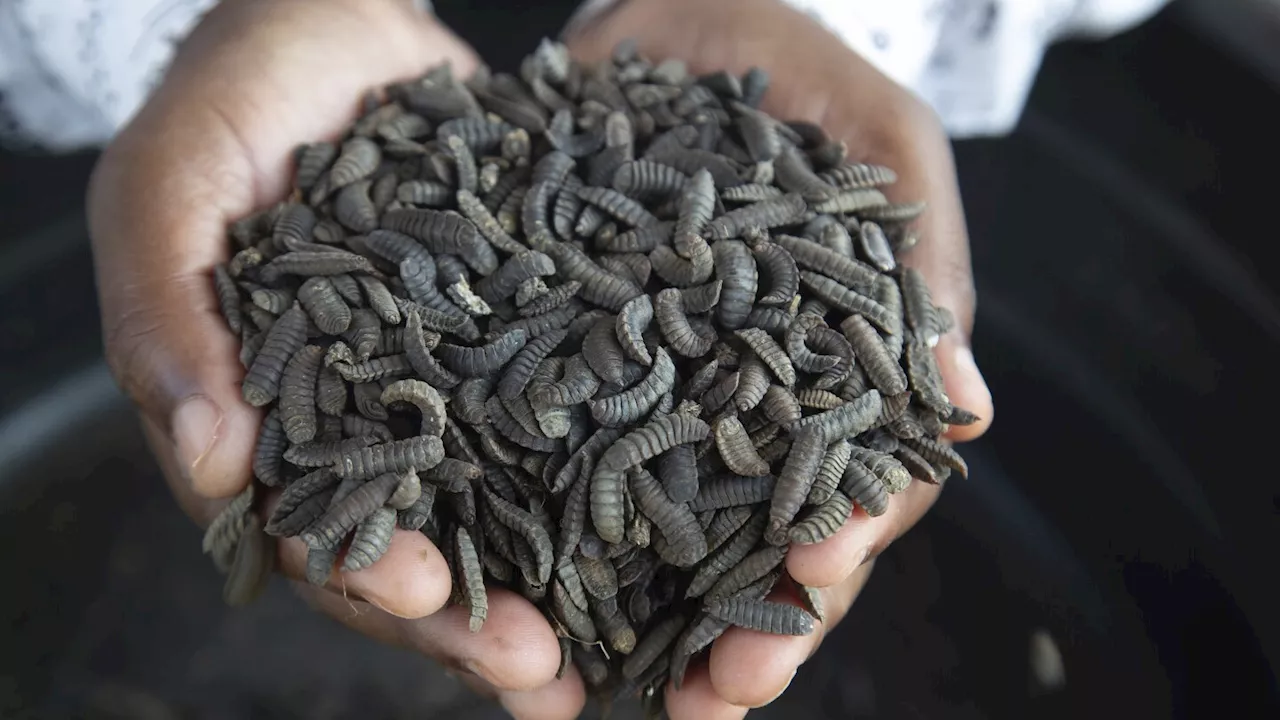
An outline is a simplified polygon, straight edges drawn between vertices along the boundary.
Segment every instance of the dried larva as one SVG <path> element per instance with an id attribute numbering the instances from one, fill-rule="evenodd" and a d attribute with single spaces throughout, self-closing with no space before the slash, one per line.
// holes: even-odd
<path id="1" fill-rule="evenodd" d="M 853 447 L 848 439 L 841 438 L 828 447 L 819 466 L 814 482 L 810 489 L 806 502 L 812 505 L 819 505 L 825 503 L 840 485 L 845 469 L 850 461 Z"/>
<path id="2" fill-rule="evenodd" d="M 769 369 L 782 384 L 788 387 L 793 386 L 797 379 L 795 370 L 788 355 L 769 334 L 757 328 L 746 328 L 735 331 L 736 336 L 742 340 Z"/>
<path id="3" fill-rule="evenodd" d="M 483 237 L 496 248 L 512 255 L 524 252 L 527 248 L 513 238 L 502 226 L 498 220 L 480 200 L 473 193 L 466 190 L 458 190 L 456 198 L 457 204 L 460 212 L 475 225 Z"/>
<path id="4" fill-rule="evenodd" d="M 774 162 L 776 183 L 786 191 L 800 194 L 806 201 L 817 204 L 833 199 L 841 190 L 833 186 L 814 173 L 803 153 L 793 147 L 786 147 Z"/>
<path id="5" fill-rule="evenodd" d="M 719 364 L 717 360 L 713 359 L 694 371 L 682 388 L 682 401 L 697 401 L 709 390 L 716 381 Z"/>
<path id="6" fill-rule="evenodd" d="M 948 411 L 951 406 L 950 401 L 944 390 L 943 381 L 933 349 L 921 342 L 907 342 L 905 349 L 905 364 L 907 368 L 908 383 L 915 399 L 932 411 L 940 413 Z"/>
<path id="7" fill-rule="evenodd" d="M 856 436 L 872 428 L 881 414 L 883 404 L 882 395 L 878 391 L 872 390 L 840 407 L 801 419 L 796 427 L 812 427 L 820 430 L 826 438 L 833 439 Z"/>
<path id="8" fill-rule="evenodd" d="M 630 300 L 642 294 L 643 290 L 631 281 L 606 272 L 584 253 L 571 245 L 550 240 L 534 238 L 531 242 L 540 250 L 551 256 L 555 262 L 557 273 L 568 280 L 574 280 L 581 283 L 579 294 L 584 300 L 612 311 L 617 311 Z"/>
<path id="9" fill-rule="evenodd" d="M 888 508 L 888 493 L 883 483 L 857 458 L 852 458 L 846 468 L 840 491 L 854 502 L 872 517 L 882 515 Z"/>
<path id="10" fill-rule="evenodd" d="M 317 428 L 316 409 L 316 394 L 317 380 L 325 350 L 321 346 L 307 345 L 297 351 L 286 366 L 282 376 L 279 400 L 280 419 L 286 436 L 291 444 L 308 442 L 315 438 Z"/>
<path id="11" fill-rule="evenodd" d="M 793 224 L 800 220 L 807 208 L 804 199 L 798 194 L 790 193 L 781 197 L 761 201 L 733 210 L 714 219 L 706 226 L 705 233 L 709 239 L 726 239 L 738 236 L 747 227 L 762 227 L 768 229 Z"/>
<path id="12" fill-rule="evenodd" d="M 701 357 L 710 351 L 715 339 L 714 334 L 709 334 L 691 324 L 689 316 L 685 312 L 680 291 L 674 288 L 665 288 L 654 297 L 654 314 L 661 332 L 673 351 L 682 356 L 692 358 Z"/>
<path id="13" fill-rule="evenodd" d="M 819 505 L 814 508 L 791 527 L 788 532 L 788 538 L 791 543 L 801 545 L 818 543 L 833 535 L 840 530 L 851 514 L 853 505 L 849 497 L 839 490 L 835 490 Z"/>
<path id="14" fill-rule="evenodd" d="M 657 472 L 668 497 L 674 502 L 681 503 L 690 501 L 697 495 L 699 486 L 697 465 L 693 447 L 689 445 L 678 445 L 659 456 Z"/>
<path id="15" fill-rule="evenodd" d="M 611 316 L 598 321 L 587 334 L 583 341 L 583 355 L 590 369 L 601 379 L 607 382 L 616 382 L 622 377 L 625 355 L 616 331 L 617 319 Z"/>
<path id="16" fill-rule="evenodd" d="M 342 478 L 372 478 L 385 473 L 428 470 L 440 462 L 444 453 L 440 438 L 432 436 L 416 436 L 410 438 L 353 449 L 342 452 L 332 466 Z"/>
<path id="17" fill-rule="evenodd" d="M 489 375 L 502 368 L 526 344 L 526 334 L 523 330 L 517 329 L 501 335 L 486 345 L 475 347 L 467 347 L 442 342 L 437 349 L 441 362 L 452 371 L 464 377 L 479 377 Z"/>
<path id="18" fill-rule="evenodd" d="M 331 281 L 325 277 L 313 277 L 304 282 L 298 291 L 298 300 L 309 316 L 325 334 L 336 335 L 345 332 L 350 325 L 352 318 L 352 310 L 339 294 Z"/>
<path id="19" fill-rule="evenodd" d="M 640 638 L 631 654 L 624 660 L 621 671 L 624 678 L 633 679 L 637 678 L 665 653 L 687 624 L 687 619 L 680 615 L 675 615 L 655 624 Z"/>
<path id="20" fill-rule="evenodd" d="M 643 295 L 628 302 L 620 311 L 616 319 L 616 333 L 620 346 L 630 358 L 644 365 L 652 365 L 653 358 L 645 344 L 643 334 L 653 320 L 653 307 L 649 296 Z"/>
<path id="21" fill-rule="evenodd" d="M 753 514 L 753 508 L 749 506 L 736 506 L 720 510 L 706 511 L 702 514 L 713 514 L 711 522 L 707 525 L 704 531 L 707 541 L 709 552 L 715 552 L 732 536 L 742 527 L 746 524 Z M 763 531 L 763 514 L 762 517 L 761 531 Z"/>
<path id="22" fill-rule="evenodd" d="M 282 484 L 283 461 L 286 450 L 287 440 L 282 423 L 280 410 L 273 408 L 265 416 L 257 438 L 252 465 L 254 476 L 265 485 L 274 487 Z"/>
<path id="23" fill-rule="evenodd" d="M 700 237 L 694 235 L 689 237 L 685 247 L 685 254 L 681 255 L 678 251 L 666 245 L 659 245 L 650 252 L 649 259 L 653 271 L 661 278 L 675 287 L 685 288 L 702 283 L 709 279 L 715 268 L 716 263 L 711 247 Z"/>
<path id="24" fill-rule="evenodd" d="M 940 484 L 951 471 L 951 466 L 940 464 L 938 470 L 925 458 L 913 448 L 903 445 L 893 450 L 893 455 L 913 477 L 934 485 Z"/>
<path id="25" fill-rule="evenodd" d="M 367 180 L 350 184 L 337 192 L 332 203 L 334 216 L 345 228 L 358 233 L 367 233 L 377 228 L 378 218 L 378 210 L 370 195 L 372 183 Z"/>
<path id="26" fill-rule="evenodd" d="M 568 406 L 583 402 L 595 394 L 600 385 L 600 380 L 591 369 L 583 355 L 577 354 L 566 359 L 556 358 L 546 358 L 530 378 L 527 394 L 532 402 L 545 405 Z"/>
<path id="27" fill-rule="evenodd" d="M 363 436 L 348 438 L 338 441 L 314 441 L 302 444 L 289 446 L 284 452 L 282 459 L 300 468 L 317 468 L 332 465 L 343 452 L 360 449 L 375 443 L 376 439 L 372 437 Z"/>
<path id="28" fill-rule="evenodd" d="M 244 327 L 243 315 L 240 310 L 240 295 L 234 280 L 228 271 L 226 265 L 219 265 L 214 268 L 215 291 L 218 299 L 220 311 L 229 329 L 237 335 L 241 333 Z"/>
<path id="29" fill-rule="evenodd" d="M 824 181 L 836 187 L 847 190 L 862 188 L 886 186 L 897 182 L 897 174 L 889 168 L 883 166 L 860 163 L 854 163 L 835 168 L 824 172 L 819 175 Z"/>
<path id="30" fill-rule="evenodd" d="M 704 393 L 700 399 L 701 406 L 708 412 L 713 413 L 719 410 L 735 396 L 739 388 L 740 382 L 740 372 L 734 372 L 726 375 L 717 382 Z"/>
<path id="31" fill-rule="evenodd" d="M 749 249 L 743 242 L 735 240 L 720 240 L 713 245 L 717 278 L 723 283 L 716 309 L 717 318 L 721 326 L 730 329 L 742 328 L 754 302 L 757 290 L 758 278 L 755 260 Z"/>
<path id="32" fill-rule="evenodd" d="M 492 427 L 506 439 L 521 447 L 540 452 L 555 452 L 561 444 L 553 439 L 541 436 L 531 407 L 528 407 L 528 418 L 517 418 L 507 409 L 507 405 L 495 395 L 486 402 L 486 410 Z"/>
<path id="33" fill-rule="evenodd" d="M 275 399 L 279 393 L 280 381 L 288 361 L 304 344 L 306 337 L 306 316 L 300 306 L 295 304 L 281 316 L 270 328 L 262 348 L 256 355 L 242 385 L 242 393 L 245 401 L 254 406 L 263 406 Z"/>
<path id="34" fill-rule="evenodd" d="M 448 204 L 454 192 L 447 184 L 417 179 L 411 179 L 398 184 L 396 191 L 396 199 L 406 205 L 429 207 L 442 207 Z"/>
<path id="35" fill-rule="evenodd" d="M 389 507 L 382 507 L 376 509 L 356 525 L 354 535 L 344 561 L 343 568 L 348 571 L 356 571 L 369 567 L 384 555 L 390 545 L 396 526 L 397 515 L 395 510 Z"/>
<path id="36" fill-rule="evenodd" d="M 317 220 L 314 210 L 309 206 L 297 203 L 287 203 L 278 217 L 272 231 L 272 240 L 276 248 L 281 251 L 299 250 L 311 243 L 313 233 Z"/>
<path id="37" fill-rule="evenodd" d="M 556 265 L 551 257 L 541 252 L 527 251 L 512 256 L 494 272 L 481 280 L 475 288 L 482 298 L 491 303 L 496 303 L 511 297 L 516 291 L 521 282 L 536 277 L 545 277 L 556 273 Z"/>
<path id="38" fill-rule="evenodd" d="M 562 343 L 567 334 L 566 330 L 560 329 L 538 336 L 524 346 L 514 357 L 507 366 L 497 386 L 498 395 L 505 400 L 510 400 L 524 393 L 535 372 L 542 361 Z"/>
<path id="39" fill-rule="evenodd" d="M 334 502 L 326 513 L 302 533 L 301 537 L 310 548 L 335 548 L 356 525 L 382 506 L 395 490 L 400 480 L 393 472 L 377 476 L 368 482 L 361 484 L 346 496 Z"/>
<path id="40" fill-rule="evenodd" d="M 319 179 L 338 155 L 338 149 L 334 144 L 325 142 L 303 144 L 294 151 L 295 171 L 295 187 L 304 191 L 309 190 Z"/>
<path id="41" fill-rule="evenodd" d="M 368 383 L 385 380 L 394 380 L 407 377 L 414 371 L 406 354 L 398 354 L 374 358 L 362 363 L 352 364 L 337 362 L 332 365 L 344 379 L 353 383 Z"/>
<path id="42" fill-rule="evenodd" d="M 840 396 L 830 391 L 812 388 L 806 388 L 795 391 L 795 398 L 802 408 L 822 410 L 831 410 L 846 402 Z"/>
<path id="43" fill-rule="evenodd" d="M 858 315 L 850 315 L 840 326 L 841 331 L 850 342 L 858 362 L 876 388 L 884 395 L 888 396 L 900 394 L 908 389 L 907 376 L 895 358 L 888 352 L 879 334 L 864 318 Z"/>
<path id="44" fill-rule="evenodd" d="M 846 291 L 867 295 L 874 292 L 878 275 L 877 271 L 871 266 L 832 250 L 808 239 L 781 234 L 775 234 L 771 240 L 786 249 L 799 267 L 811 271 L 808 275 L 816 282 L 820 282 L 812 277 L 819 272 L 834 283 L 835 287 L 843 287 Z"/>
<path id="45" fill-rule="evenodd" d="M 664 348 L 659 347 L 656 352 L 652 367 L 645 379 L 630 389 L 613 396 L 592 401 L 590 405 L 593 418 L 603 426 L 620 426 L 636 422 L 652 409 L 662 395 L 673 388 L 675 380 L 675 367 L 669 355 Z"/>
<path id="46" fill-rule="evenodd" d="M 226 604 L 233 607 L 247 605 L 257 598 L 267 585 L 274 567 L 277 550 L 276 538 L 264 533 L 261 519 L 255 513 L 250 513 L 245 527 L 235 548 L 223 590 L 223 599 Z"/>
<path id="47" fill-rule="evenodd" d="M 779 476 L 770 505 L 770 521 L 766 537 L 773 545 L 784 545 L 787 541 L 787 529 L 808 496 L 825 453 L 827 441 L 823 431 L 815 427 L 803 427 L 796 432 L 789 454 Z"/>
<path id="48" fill-rule="evenodd" d="M 457 527 L 454 534 L 454 553 L 458 570 L 457 576 L 462 588 L 462 594 L 469 613 L 469 630 L 473 633 L 479 633 L 487 617 L 488 604 L 481 563 L 472 538 L 465 528 Z"/>
<path id="49" fill-rule="evenodd" d="M 739 377 L 738 388 L 734 395 L 734 401 L 738 410 L 744 413 L 755 409 L 763 399 L 770 385 L 769 372 L 763 361 L 753 354 L 743 359 L 739 367 Z"/>
<path id="50" fill-rule="evenodd" d="M 859 215 L 865 219 L 883 224 L 894 223 L 907 223 L 915 220 L 926 210 L 926 203 L 922 201 L 894 204 L 889 204 L 883 201 L 859 210 Z"/>
<path id="51" fill-rule="evenodd" d="M 751 477 L 736 477 L 732 476 L 722 477 L 700 483 L 697 494 L 689 503 L 690 509 L 696 512 L 746 505 L 753 505 L 768 499 L 773 495 L 776 481 L 772 475 Z"/>
<path id="52" fill-rule="evenodd" d="M 339 479 L 329 468 L 319 468 L 289 483 L 281 494 L 278 502 L 265 527 L 267 533 L 286 537 L 292 537 L 300 533 L 326 511 Z"/>
<path id="53" fill-rule="evenodd" d="M 380 402 L 381 386 L 375 382 L 362 382 L 351 385 L 352 398 L 357 412 L 368 419 L 379 421 L 386 421 L 389 417 L 386 407 Z"/>
<path id="54" fill-rule="evenodd" d="M 414 406 L 419 411 L 420 421 L 419 435 L 439 437 L 443 435 L 445 424 L 445 404 L 437 390 L 426 382 L 415 379 L 402 379 L 387 385 L 382 391 L 380 399 L 383 404 L 390 407 L 402 403 Z"/>
<path id="55" fill-rule="evenodd" d="M 623 162 L 612 175 L 611 182 L 613 189 L 637 200 L 651 200 L 669 197 L 682 191 L 690 180 L 689 176 L 668 165 L 648 160 Z"/>
<path id="56" fill-rule="evenodd" d="M 612 649 L 622 654 L 628 654 L 634 650 L 636 643 L 636 634 L 634 629 L 628 621 L 626 615 L 616 604 L 610 608 L 612 612 L 607 614 L 603 612 L 600 605 L 595 606 L 593 614 L 599 631 Z"/>
<path id="57" fill-rule="evenodd" d="M 254 486 L 250 485 L 238 494 L 214 519 L 206 530 L 202 540 L 202 552 L 210 555 L 219 572 L 227 572 L 233 562 L 237 546 L 250 522 L 255 494 Z"/>
<path id="58" fill-rule="evenodd" d="M 658 418 L 641 427 L 626 434 L 605 451 L 600 460 L 600 467 L 612 470 L 622 471 L 639 465 L 678 445 L 697 442 L 706 439 L 710 434 L 710 426 L 698 418 L 672 414 Z"/>
<path id="59" fill-rule="evenodd" d="M 827 200 L 820 202 L 813 203 L 812 208 L 817 212 L 840 213 L 859 213 L 866 217 L 866 210 L 885 206 L 888 202 L 883 193 L 876 189 L 870 188 L 861 188 L 857 189 L 844 190 Z"/>
<path id="60" fill-rule="evenodd" d="M 732 472 L 744 476 L 756 476 L 768 474 L 770 467 L 758 455 L 744 427 L 736 415 L 724 415 L 713 423 L 717 448 L 725 463 Z"/>
<path id="61" fill-rule="evenodd" d="M 661 533 L 666 543 L 667 553 L 660 552 L 664 559 L 679 567 L 688 567 L 702 560 L 707 552 L 707 543 L 696 518 L 685 503 L 673 501 L 654 477 L 642 468 L 635 468 L 629 474 L 631 492 L 640 511 L 649 518 Z"/>
<path id="62" fill-rule="evenodd" d="M 707 614 L 737 626 L 777 635 L 808 635 L 814 631 L 814 617 L 803 609 L 792 605 L 761 600 L 733 597 L 706 606 Z"/>

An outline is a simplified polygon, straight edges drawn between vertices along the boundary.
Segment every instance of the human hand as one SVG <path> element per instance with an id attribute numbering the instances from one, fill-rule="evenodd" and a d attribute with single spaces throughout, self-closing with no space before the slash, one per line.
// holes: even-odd
<path id="1" fill-rule="evenodd" d="M 363 91 L 417 75 L 446 59 L 462 77 L 477 65 L 472 51 L 433 18 L 415 10 L 407 0 L 226 0 L 217 6 L 184 43 L 163 85 L 102 156 L 90 185 L 89 212 L 108 362 L 118 382 L 139 406 L 145 429 L 170 485 L 183 508 L 202 525 L 251 480 L 250 461 L 261 414 L 241 400 L 238 343 L 220 318 L 211 280 L 212 267 L 228 258 L 227 224 L 285 197 L 290 187 L 293 148 L 300 142 L 336 137 L 354 118 Z M 297 584 L 312 604 L 366 634 L 417 649 L 451 667 L 474 686 L 487 686 L 520 718 L 565 717 L 581 706 L 581 685 L 573 678 L 551 686 L 559 655 L 557 642 L 545 619 L 524 598 L 495 588 L 489 595 L 489 617 L 481 634 L 469 634 L 466 610 L 442 610 L 451 586 L 443 556 L 422 533 L 400 532 L 380 562 L 360 572 L 333 574 L 327 590 Z M 278 565 L 287 577 L 302 578 L 307 549 L 297 538 L 281 542 Z M 557 712 L 556 697 L 573 708 Z"/>
<path id="2" fill-rule="evenodd" d="M 946 437 L 957 442 L 975 439 L 985 432 L 993 414 L 992 399 L 968 348 L 974 315 L 974 293 L 964 219 L 948 139 L 933 113 L 909 92 L 889 79 L 815 22 L 776 0 L 630 0 L 566 38 L 573 55 L 587 62 L 608 58 L 618 41 L 635 37 L 640 53 L 655 60 L 680 58 L 697 74 L 724 69 L 740 74 L 753 65 L 768 71 L 773 81 L 761 107 L 777 118 L 809 120 L 823 127 L 832 137 L 847 141 L 851 159 L 889 166 L 900 179 L 885 192 L 895 202 L 926 200 L 929 208 L 917 223 L 921 241 L 903 260 L 924 274 L 937 304 L 950 309 L 958 322 L 935 349 L 951 402 L 977 414 L 982 420 L 968 427 L 953 427 Z M 892 498 L 887 513 L 872 519 L 859 509 L 839 533 L 817 545 L 792 547 L 786 569 L 796 581 L 821 589 L 828 608 L 827 622 L 810 637 L 774 636 L 733 628 L 713 644 L 709 667 L 692 670 L 682 691 L 669 690 L 667 708 L 672 718 L 736 718 L 775 699 L 788 685 L 798 666 L 816 650 L 824 632 L 841 618 L 869 576 L 870 560 L 919 520 L 936 499 L 940 488 L 918 481 Z"/>

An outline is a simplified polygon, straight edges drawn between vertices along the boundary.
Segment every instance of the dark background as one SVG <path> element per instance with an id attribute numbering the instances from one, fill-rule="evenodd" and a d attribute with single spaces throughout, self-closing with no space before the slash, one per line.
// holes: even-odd
<path id="1" fill-rule="evenodd" d="M 952 482 L 931 515 L 886 553 L 854 610 L 780 700 L 752 717 L 913 718 L 1176 718 L 1280 716 L 1276 687 L 1278 513 L 1280 497 L 1272 433 L 1280 352 L 1280 273 L 1275 262 L 1280 72 L 1276 72 L 1280 27 L 1275 2 L 1178 2 L 1143 27 L 1105 42 L 1061 44 L 1047 58 L 1023 121 L 1011 137 L 955 144 L 980 297 L 975 350 L 999 405 L 999 419 L 986 439 L 965 448 L 972 479 Z M 4 153 L 0 155 L 0 496 L 0 564 L 8 576 L 0 593 L 0 717 L 234 718 L 501 717 L 421 658 L 375 645 L 310 612 L 279 582 L 252 608 L 231 612 L 220 605 L 220 580 L 199 551 L 199 533 L 173 505 L 104 366 L 82 204 L 92 154 L 50 157 Z M 511 4 L 499 14 L 440 0 L 438 11 L 496 67 L 510 67 L 541 36 L 555 34 L 573 2 Z M 1047 631 L 1064 657 L 1065 686 L 1048 689 L 1029 670 L 1030 637 Z"/>

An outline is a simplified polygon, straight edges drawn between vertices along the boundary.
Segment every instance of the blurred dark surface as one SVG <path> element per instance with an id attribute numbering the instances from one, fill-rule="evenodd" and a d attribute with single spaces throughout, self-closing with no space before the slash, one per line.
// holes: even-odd
<path id="1" fill-rule="evenodd" d="M 1280 108 L 1277 86 L 1199 32 L 1177 4 L 1144 27 L 1101 44 L 1066 44 L 1050 52 L 1021 127 L 1010 138 L 957 143 L 957 160 L 968 214 L 980 300 L 975 350 L 1000 406 L 993 432 L 965 450 L 973 479 L 952 482 L 928 518 L 884 554 L 862 599 L 782 698 L 757 716 L 856 718 L 1177 718 L 1277 716 L 1274 563 L 1280 505 L 1267 423 L 1243 420 L 1267 412 L 1278 395 L 1273 367 L 1280 356 L 1280 271 L 1274 263 L 1272 208 Z M 421 658 L 373 644 L 310 612 L 278 581 L 254 607 L 230 612 L 220 605 L 220 580 L 199 551 L 199 532 L 175 508 L 100 360 L 98 322 L 81 206 L 91 155 L 59 158 L 0 156 L 0 334 L 7 346 L 0 400 L 0 559 L 10 578 L 0 602 L 0 717 L 224 718 L 502 717 Z M 438 11 L 496 67 L 511 66 L 539 36 L 554 34 L 571 3 L 525 4 L 501 17 L 442 0 Z M 1054 691 L 1034 681 L 1029 662 L 1031 636 L 1052 636 L 1063 657 L 1066 685 Z"/>

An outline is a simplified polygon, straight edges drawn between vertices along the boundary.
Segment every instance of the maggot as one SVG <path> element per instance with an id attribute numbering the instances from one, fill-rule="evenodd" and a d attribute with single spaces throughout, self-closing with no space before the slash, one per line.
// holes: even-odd
<path id="1" fill-rule="evenodd" d="M 787 604 L 744 598 L 728 598 L 708 605 L 706 610 L 712 616 L 738 626 L 777 635 L 807 635 L 814 631 L 814 618 L 802 608 Z"/>

